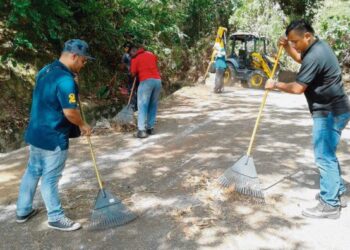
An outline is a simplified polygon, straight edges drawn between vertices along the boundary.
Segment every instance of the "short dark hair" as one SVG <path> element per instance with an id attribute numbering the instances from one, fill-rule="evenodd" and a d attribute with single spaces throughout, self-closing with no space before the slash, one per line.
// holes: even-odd
<path id="1" fill-rule="evenodd" d="M 295 30 L 303 33 L 308 32 L 314 35 L 314 30 L 310 24 L 305 20 L 303 19 L 299 19 L 301 20 L 295 20 L 293 21 L 287 26 L 285 34 L 286 34 L 287 37 L 290 32 L 290 31 Z"/>

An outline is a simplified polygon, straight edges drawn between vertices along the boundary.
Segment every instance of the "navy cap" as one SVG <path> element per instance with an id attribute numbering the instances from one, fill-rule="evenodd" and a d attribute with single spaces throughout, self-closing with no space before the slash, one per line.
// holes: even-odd
<path id="1" fill-rule="evenodd" d="M 89 59 L 93 59 L 94 60 L 96 58 L 91 57 L 88 51 L 89 47 L 88 45 L 85 41 L 78 39 L 71 39 L 67 41 L 66 41 L 62 52 L 67 52 L 83 56 Z"/>

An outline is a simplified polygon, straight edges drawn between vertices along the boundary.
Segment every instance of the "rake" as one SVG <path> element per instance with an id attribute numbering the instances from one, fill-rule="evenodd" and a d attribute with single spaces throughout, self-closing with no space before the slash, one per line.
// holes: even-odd
<path id="1" fill-rule="evenodd" d="M 88 228 L 94 230 L 109 228 L 116 226 L 120 226 L 128 223 L 132 221 L 137 218 L 137 215 L 135 214 L 124 205 L 119 198 L 116 197 L 106 190 L 104 189 L 99 172 L 96 161 L 95 155 L 90 136 L 87 136 L 87 139 L 89 146 L 94 168 L 99 186 L 100 189 L 98 193 L 92 213 L 91 218 L 91 223 Z M 79 105 L 82 116 L 85 122 L 85 118 L 80 101 L 79 100 Z"/>
<path id="2" fill-rule="evenodd" d="M 215 51 L 213 51 L 211 55 L 211 58 L 206 70 L 206 71 L 202 80 L 200 83 L 203 84 L 205 84 L 205 81 L 207 77 L 210 70 L 210 69 L 214 63 L 215 53 Z"/>
<path id="3" fill-rule="evenodd" d="M 125 125 L 130 124 L 133 122 L 133 115 L 134 111 L 132 105 L 130 105 L 136 83 L 136 78 L 135 76 L 133 83 L 130 95 L 128 101 L 127 105 L 124 106 L 122 110 L 118 113 L 114 119 L 115 119 L 115 121 L 121 125 Z"/>
<path id="4" fill-rule="evenodd" d="M 264 200 L 264 196 L 259 179 L 258 178 L 253 158 L 251 155 L 253 144 L 262 114 L 266 101 L 269 90 L 265 90 L 262 101 L 251 138 L 247 153 L 240 158 L 234 165 L 230 167 L 218 178 L 217 182 L 223 187 L 227 188 L 233 186 L 236 191 L 242 194 L 254 197 L 259 199 Z M 279 49 L 277 57 L 275 61 L 273 69 L 269 77 L 271 79 L 274 77 L 278 62 L 281 56 L 283 47 L 281 46 Z"/>

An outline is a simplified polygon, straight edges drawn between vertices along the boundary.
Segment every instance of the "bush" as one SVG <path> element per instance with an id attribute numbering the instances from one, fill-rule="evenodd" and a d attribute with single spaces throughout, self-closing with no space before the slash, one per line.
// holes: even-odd
<path id="1" fill-rule="evenodd" d="M 83 85 L 81 89 L 83 94 L 93 94 L 104 82 L 108 81 L 117 69 L 117 65 L 123 52 L 122 45 L 127 41 L 145 44 L 146 48 L 158 55 L 164 80 L 168 80 L 190 68 L 187 64 L 191 61 L 186 57 L 197 57 L 192 53 L 187 53 L 189 49 L 193 48 L 201 38 L 210 35 L 222 22 L 227 23 L 228 17 L 232 11 L 234 0 L 215 1 L 211 0 L 192 0 L 186 1 L 164 0 L 159 1 L 147 0 L 108 0 L 104 1 L 94 0 L 5 0 L 0 2 L 4 7 L 3 11 L 8 28 L 14 31 L 14 35 L 11 39 L 12 45 L 12 50 L 2 57 L 3 62 L 10 61 L 15 65 L 17 60 L 23 58 L 24 54 L 32 50 L 32 54 L 51 52 L 52 58 L 57 57 L 65 41 L 72 38 L 78 38 L 86 40 L 91 47 L 91 51 L 97 61 L 87 66 L 88 70 L 83 71 L 81 77 Z M 193 50 L 198 54 L 202 51 Z"/>
<path id="2" fill-rule="evenodd" d="M 350 17 L 346 16 L 333 16 L 322 19 L 318 25 L 319 32 L 319 36 L 324 39 L 327 40 L 331 47 L 332 47 L 340 62 L 350 67 L 350 48 L 349 44 L 350 38 Z"/>

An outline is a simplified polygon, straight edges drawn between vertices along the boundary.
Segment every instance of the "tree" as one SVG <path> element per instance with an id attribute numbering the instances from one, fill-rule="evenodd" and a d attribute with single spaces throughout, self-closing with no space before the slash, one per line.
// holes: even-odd
<path id="1" fill-rule="evenodd" d="M 275 0 L 275 2 L 279 3 L 279 4 L 286 15 L 290 17 L 290 19 L 298 19 L 303 18 L 311 22 L 316 14 L 318 10 L 322 5 L 324 0 Z"/>

